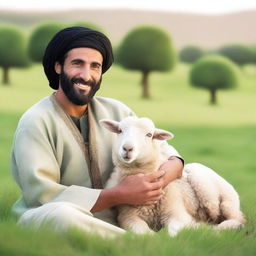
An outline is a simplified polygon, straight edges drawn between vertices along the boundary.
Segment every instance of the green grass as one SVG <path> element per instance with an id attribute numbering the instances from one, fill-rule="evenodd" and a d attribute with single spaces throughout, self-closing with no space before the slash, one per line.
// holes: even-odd
<path id="1" fill-rule="evenodd" d="M 255 255 L 256 249 L 256 220 L 255 216 L 256 206 L 256 164 L 254 160 L 256 135 L 255 131 L 256 121 L 256 73 L 253 67 L 249 67 L 240 73 L 240 84 L 236 90 L 218 92 L 218 106 L 208 105 L 209 93 L 203 90 L 195 89 L 188 84 L 188 66 L 180 65 L 171 73 L 152 73 L 150 79 L 152 96 L 152 100 L 141 100 L 140 73 L 126 71 L 114 66 L 104 77 L 99 95 L 116 98 L 126 103 L 140 116 L 147 116 L 153 119 L 159 128 L 170 130 L 176 135 L 171 142 L 187 162 L 200 162 L 213 168 L 233 185 L 240 194 L 242 208 L 248 220 L 245 228 L 239 231 L 227 231 L 215 234 L 209 227 L 204 227 L 197 230 L 186 230 L 182 232 L 175 238 L 169 238 L 165 230 L 154 236 L 139 236 L 128 234 L 115 240 L 106 240 L 74 230 L 61 234 L 57 234 L 48 230 L 44 230 L 35 233 L 31 230 L 18 227 L 10 212 L 11 206 L 19 196 L 20 192 L 12 178 L 9 163 L 12 140 L 18 121 L 22 113 L 33 104 L 43 97 L 52 93 L 40 65 L 36 65 L 22 70 L 15 69 L 11 70 L 11 86 L 0 85 L 0 231 L 0 255 L 117 255 L 214 255 Z"/>

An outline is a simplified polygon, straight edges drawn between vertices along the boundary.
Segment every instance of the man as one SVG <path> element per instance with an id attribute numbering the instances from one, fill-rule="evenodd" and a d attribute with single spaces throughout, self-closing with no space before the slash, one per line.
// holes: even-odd
<path id="1" fill-rule="evenodd" d="M 108 189 L 103 188 L 113 169 L 113 164 L 111 158 L 112 147 L 115 137 L 99 125 L 99 120 L 105 118 L 119 120 L 134 113 L 126 106 L 116 100 L 93 96 L 100 87 L 102 76 L 109 68 L 113 61 L 111 44 L 108 38 L 102 33 L 82 27 L 71 27 L 62 30 L 56 34 L 47 46 L 43 60 L 44 70 L 50 85 L 56 92 L 40 101 L 29 109 L 20 119 L 15 135 L 11 160 L 11 164 L 14 177 L 22 192 L 22 198 L 15 203 L 13 210 L 18 217 L 20 225 L 28 225 L 32 224 L 39 227 L 47 223 L 55 230 L 64 230 L 74 226 L 88 232 L 95 232 L 104 236 L 110 236 L 126 232 L 120 228 L 93 216 L 102 210 L 121 204 L 142 204 L 149 205 L 158 201 L 161 197 L 163 187 L 181 175 L 183 164 L 177 152 L 172 148 L 170 160 L 163 165 L 158 172 L 148 175 L 139 174 L 126 178 L 116 187 Z M 171 147 L 167 143 L 162 147 Z M 113 216 L 111 223 L 116 223 Z"/>

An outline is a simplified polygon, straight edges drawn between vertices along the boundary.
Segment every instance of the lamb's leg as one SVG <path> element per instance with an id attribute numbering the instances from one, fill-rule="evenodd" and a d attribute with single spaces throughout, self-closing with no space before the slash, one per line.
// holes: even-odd
<path id="1" fill-rule="evenodd" d="M 187 180 L 193 189 L 199 202 L 199 206 L 205 209 L 206 213 L 210 218 L 212 220 L 216 222 L 220 215 L 220 201 L 218 187 L 213 180 L 212 174 L 213 170 L 201 164 L 195 163 L 190 164 L 186 164 L 184 169 L 184 173 L 187 177 Z"/>
<path id="2" fill-rule="evenodd" d="M 185 191 L 181 191 L 180 185 L 179 182 L 173 182 L 168 185 L 168 190 L 166 195 L 166 199 L 165 199 L 167 204 L 165 208 L 164 210 L 163 208 L 163 216 L 165 216 L 163 220 L 164 225 L 167 227 L 169 235 L 173 237 L 174 236 L 176 236 L 179 231 L 186 227 L 196 227 L 197 225 L 194 219 L 188 212 L 185 205 L 184 204 L 182 193 Z"/>
<path id="3" fill-rule="evenodd" d="M 136 209 L 133 208 L 128 206 L 123 206 L 119 209 L 118 220 L 119 226 L 126 230 L 129 230 L 137 234 L 153 234 L 154 232 L 148 225 L 144 220 L 137 215 Z"/>
<path id="4" fill-rule="evenodd" d="M 233 186 L 215 172 L 209 168 L 200 164 L 194 163 L 185 166 L 184 171 L 187 176 L 187 180 L 193 188 L 197 196 L 201 206 L 202 206 L 206 209 L 207 213 L 213 221 L 217 222 L 220 217 L 225 220 L 219 224 L 215 228 L 216 230 L 231 229 L 236 229 L 242 227 L 245 222 L 245 219 L 242 212 L 240 210 L 240 202 L 239 197 Z"/>
<path id="5" fill-rule="evenodd" d="M 216 230 L 233 229 L 237 229 L 242 228 L 245 222 L 245 218 L 243 214 L 240 210 L 240 204 L 238 195 L 235 190 L 234 191 L 232 187 L 229 187 L 229 191 L 223 196 L 221 201 L 220 207 L 222 215 L 225 220 L 219 224 L 215 227 Z"/>
<path id="6" fill-rule="evenodd" d="M 218 231 L 222 230 L 233 229 L 238 229 L 243 227 L 243 225 L 240 221 L 233 219 L 228 219 L 230 220 L 226 220 L 215 226 L 214 229 Z"/>
<path id="7" fill-rule="evenodd" d="M 199 227 L 199 224 L 195 222 L 191 216 L 189 214 L 187 217 L 183 216 L 182 220 L 180 217 L 176 218 L 173 218 L 169 219 L 167 226 L 168 232 L 171 237 L 173 237 L 177 235 L 182 229 L 187 228 L 195 228 Z"/>
<path id="8" fill-rule="evenodd" d="M 193 217 L 188 213 L 184 206 L 185 205 L 181 205 L 175 209 L 171 212 L 171 216 L 168 220 L 166 224 L 168 231 L 169 235 L 172 237 L 176 236 L 182 229 L 187 228 L 198 228 L 200 225 L 200 223 L 197 223 Z"/>
<path id="9" fill-rule="evenodd" d="M 153 234 L 154 232 L 154 231 L 150 229 L 148 225 L 144 220 L 137 216 L 132 216 L 134 217 L 124 219 L 121 221 L 119 221 L 120 225 L 120 227 L 126 230 L 129 230 L 137 234 Z"/>

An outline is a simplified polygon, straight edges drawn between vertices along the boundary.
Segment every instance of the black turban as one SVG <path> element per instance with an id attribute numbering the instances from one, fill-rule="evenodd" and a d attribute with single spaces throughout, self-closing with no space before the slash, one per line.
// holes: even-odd
<path id="1" fill-rule="evenodd" d="M 58 89 L 59 85 L 59 75 L 55 71 L 55 62 L 57 61 L 61 62 L 65 54 L 70 50 L 74 48 L 85 47 L 92 48 L 98 50 L 102 54 L 103 60 L 102 69 L 102 73 L 106 72 L 113 63 L 113 56 L 112 47 L 110 42 L 108 38 L 102 33 L 88 28 L 82 27 L 70 27 L 62 30 L 57 33 L 52 39 L 49 43 L 45 51 L 43 59 L 43 63 L 44 71 L 49 81 L 49 85 L 54 89 Z"/>

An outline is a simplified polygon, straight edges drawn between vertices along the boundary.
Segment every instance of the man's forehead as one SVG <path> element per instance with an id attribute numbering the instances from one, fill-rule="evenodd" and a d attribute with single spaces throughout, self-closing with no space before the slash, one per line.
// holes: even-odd
<path id="1" fill-rule="evenodd" d="M 97 60 L 102 63 L 103 61 L 103 57 L 101 53 L 97 50 L 93 48 L 85 47 L 81 47 L 77 48 L 74 48 L 68 51 L 67 54 L 67 58 L 75 59 L 92 58 L 96 59 Z"/>

